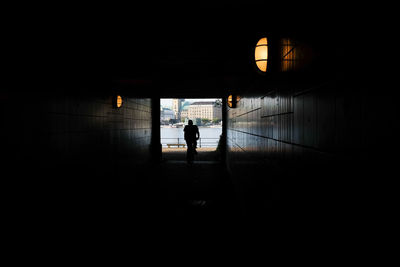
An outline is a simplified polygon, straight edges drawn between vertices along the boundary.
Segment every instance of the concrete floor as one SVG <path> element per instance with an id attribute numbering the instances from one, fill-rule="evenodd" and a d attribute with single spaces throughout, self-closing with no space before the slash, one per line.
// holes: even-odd
<path id="1" fill-rule="evenodd" d="M 230 182 L 228 174 L 223 165 L 218 162 L 212 161 L 198 161 L 190 165 L 183 161 L 170 160 L 160 164 L 160 186 L 167 194 L 167 200 L 169 207 L 166 207 L 170 214 L 188 216 L 224 216 L 234 216 L 237 211 L 236 202 L 232 186 Z"/>
<path id="2" fill-rule="evenodd" d="M 164 161 L 173 160 L 180 160 L 185 161 L 186 159 L 186 148 L 163 148 L 162 151 L 162 157 Z M 195 157 L 195 161 L 218 161 L 220 160 L 218 152 L 217 153 L 216 148 L 212 148 L 202 147 L 203 148 L 198 148 L 196 149 L 198 153 Z"/>
<path id="3" fill-rule="evenodd" d="M 186 149 L 175 149 L 163 150 L 163 159 L 161 163 L 152 165 L 147 168 L 148 171 L 144 174 L 135 173 L 135 177 L 127 175 L 128 179 L 124 179 L 123 184 L 121 188 L 120 201 L 128 210 L 136 210 L 132 216 L 170 217 L 209 218 L 230 218 L 239 216 L 239 208 L 229 174 L 224 164 L 217 160 L 217 154 L 214 149 L 200 148 L 193 164 L 187 164 L 186 159 Z"/>

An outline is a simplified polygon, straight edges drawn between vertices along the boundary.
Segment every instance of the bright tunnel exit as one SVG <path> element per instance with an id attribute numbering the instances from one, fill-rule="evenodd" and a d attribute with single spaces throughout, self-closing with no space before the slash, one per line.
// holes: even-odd
<path id="1" fill-rule="evenodd" d="M 217 160 L 220 158 L 218 154 L 222 132 L 222 100 L 214 98 L 198 99 L 164 98 L 160 100 L 160 142 L 162 146 L 163 159 L 186 160 L 186 155 L 192 144 L 195 148 L 194 153 L 195 153 L 194 160 Z M 192 128 L 195 129 L 193 134 L 195 139 L 193 140 L 194 144 L 189 142 Z"/>

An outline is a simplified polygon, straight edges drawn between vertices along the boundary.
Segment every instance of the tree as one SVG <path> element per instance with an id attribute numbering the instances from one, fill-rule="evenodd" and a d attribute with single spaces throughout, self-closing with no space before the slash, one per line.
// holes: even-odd
<path id="1" fill-rule="evenodd" d="M 211 122 L 211 120 L 206 118 L 202 118 L 201 120 L 203 125 L 204 124 Z"/>
<path id="2" fill-rule="evenodd" d="M 211 121 L 215 124 L 216 124 L 220 122 L 221 120 L 222 119 L 215 118 Z"/>
<path id="3" fill-rule="evenodd" d="M 214 104 L 215 107 L 222 107 L 222 104 L 221 100 L 217 99 Z"/>

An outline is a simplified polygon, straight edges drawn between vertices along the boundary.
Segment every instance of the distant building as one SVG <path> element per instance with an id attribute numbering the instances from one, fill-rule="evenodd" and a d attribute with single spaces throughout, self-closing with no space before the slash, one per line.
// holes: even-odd
<path id="1" fill-rule="evenodd" d="M 181 111 L 180 116 L 182 121 L 183 118 L 184 119 L 188 118 L 188 110 L 190 105 L 183 105 Z"/>
<path id="2" fill-rule="evenodd" d="M 185 100 L 183 99 L 173 99 L 173 109 L 175 117 L 175 119 L 181 120 L 181 116 L 180 112 L 181 114 L 182 102 Z"/>
<path id="3" fill-rule="evenodd" d="M 195 102 L 190 105 L 188 109 L 188 118 L 193 119 L 198 118 L 203 119 L 207 119 L 211 120 L 216 119 L 222 119 L 222 110 L 220 105 L 216 105 L 216 103 L 212 101 L 207 101 L 209 102 Z"/>
<path id="4" fill-rule="evenodd" d="M 169 122 L 170 119 L 175 119 L 175 114 L 173 110 L 166 108 L 161 108 L 160 115 L 160 121 L 163 122 Z"/>

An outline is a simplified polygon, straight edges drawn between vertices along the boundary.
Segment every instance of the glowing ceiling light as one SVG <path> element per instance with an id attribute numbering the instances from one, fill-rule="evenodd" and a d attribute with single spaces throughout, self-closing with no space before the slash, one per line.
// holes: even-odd
<path id="1" fill-rule="evenodd" d="M 257 66 L 262 72 L 266 72 L 267 68 L 268 58 L 268 42 L 266 37 L 262 38 L 258 41 L 258 42 L 255 49 L 255 61 Z"/>
<path id="2" fill-rule="evenodd" d="M 120 108 L 122 105 L 122 98 L 119 94 L 117 97 L 117 108 Z"/>
<path id="3" fill-rule="evenodd" d="M 121 108 L 123 103 L 122 97 L 119 95 L 114 95 L 112 98 L 112 107 L 116 109 Z"/>
<path id="4" fill-rule="evenodd" d="M 237 106 L 238 101 L 239 103 L 240 97 L 241 96 L 236 95 L 229 95 L 227 101 L 228 106 L 231 108 L 236 108 Z"/>

